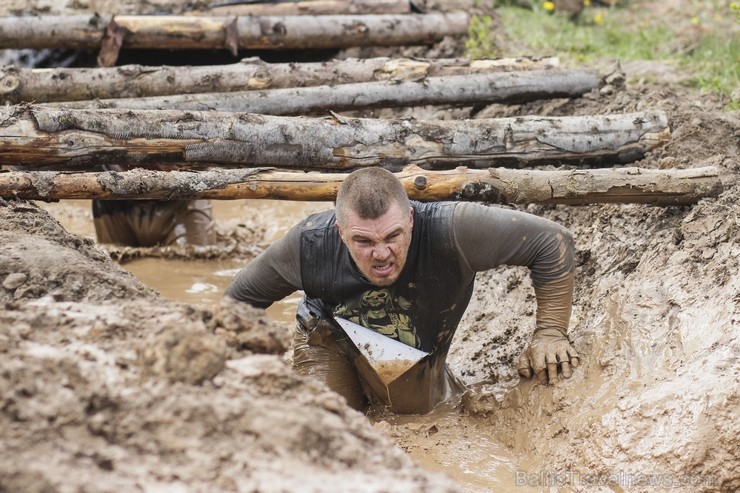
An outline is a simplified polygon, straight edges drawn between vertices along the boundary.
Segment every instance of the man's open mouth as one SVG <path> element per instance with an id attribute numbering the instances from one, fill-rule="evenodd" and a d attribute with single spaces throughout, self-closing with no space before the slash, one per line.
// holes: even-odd
<path id="1" fill-rule="evenodd" d="M 387 275 L 391 273 L 393 269 L 393 263 L 385 263 L 387 264 L 379 265 L 374 265 L 373 267 L 373 271 L 376 275 L 383 276 Z"/>

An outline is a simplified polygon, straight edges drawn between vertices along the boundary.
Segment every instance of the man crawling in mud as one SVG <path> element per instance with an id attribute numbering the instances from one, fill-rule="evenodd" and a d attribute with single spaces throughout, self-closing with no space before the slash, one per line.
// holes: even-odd
<path id="1" fill-rule="evenodd" d="M 224 294 L 263 309 L 299 289 L 306 293 L 297 311 L 293 366 L 298 372 L 318 379 L 346 398 L 349 405 L 361 411 L 370 405 L 383 404 L 400 413 L 426 413 L 439 403 L 457 396 L 465 388 L 450 372 L 445 362 L 453 336 L 471 297 L 476 273 L 505 264 L 529 267 L 537 300 L 536 328 L 530 345 L 523 351 L 516 369 L 523 378 L 537 376 L 540 382 L 554 384 L 560 377 L 569 378 L 580 361 L 566 334 L 570 318 L 574 276 L 573 241 L 568 230 L 548 220 L 530 214 L 472 203 L 445 202 L 423 203 L 409 201 L 401 182 L 390 172 L 381 168 L 367 168 L 350 173 L 339 188 L 335 209 L 308 216 L 239 272 Z M 338 323 L 335 316 L 351 320 L 429 354 L 389 385 L 378 385 L 377 377 Z"/>

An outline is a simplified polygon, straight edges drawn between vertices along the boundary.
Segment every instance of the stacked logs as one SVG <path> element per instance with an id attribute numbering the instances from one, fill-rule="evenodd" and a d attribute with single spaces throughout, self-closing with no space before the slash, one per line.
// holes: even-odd
<path id="1" fill-rule="evenodd" d="M 0 110 L 0 165 L 12 170 L 0 174 L 0 197 L 45 200 L 76 198 L 138 199 L 211 198 L 219 199 L 268 198 L 299 200 L 331 200 L 346 173 L 364 166 L 381 166 L 397 172 L 412 198 L 420 200 L 470 200 L 501 203 L 552 203 L 575 204 L 614 202 L 665 205 L 693 203 L 703 197 L 719 195 L 722 187 L 717 169 L 649 170 L 631 167 L 609 168 L 634 162 L 671 139 L 666 115 L 659 111 L 599 116 L 490 118 L 444 121 L 356 118 L 338 112 L 393 107 L 430 105 L 459 106 L 518 103 L 547 98 L 577 98 L 600 87 L 602 78 L 588 71 L 561 69 L 553 57 L 490 60 L 381 58 L 334 60 L 318 63 L 268 63 L 252 58 L 234 64 L 196 67 L 114 65 L 121 50 L 152 48 L 245 50 L 431 44 L 447 36 L 465 36 L 469 19 L 466 13 L 410 13 L 408 3 L 395 0 L 315 0 L 274 4 L 222 5 L 200 15 L 158 16 L 93 16 L 0 18 L 0 48 L 79 48 L 99 50 L 97 68 L 24 69 L 12 66 L 0 67 L 0 98 L 7 106 Z M 101 165 L 124 166 L 129 172 L 93 171 Z M 548 172 L 530 168 L 548 166 Z"/>

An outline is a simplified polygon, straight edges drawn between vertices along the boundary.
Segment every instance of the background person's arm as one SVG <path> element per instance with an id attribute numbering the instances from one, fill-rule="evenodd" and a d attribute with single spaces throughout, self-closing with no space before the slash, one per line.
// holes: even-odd
<path id="1" fill-rule="evenodd" d="M 536 328 L 531 344 L 521 355 L 517 368 L 522 377 L 529 378 L 536 374 L 541 382 L 557 382 L 558 368 L 566 379 L 571 376 L 571 368 L 579 365 L 578 356 L 566 337 L 570 318 L 574 279 L 574 248 L 572 235 L 567 229 L 556 223 L 534 215 L 516 211 L 470 203 L 461 203 L 455 209 L 454 230 L 458 248 L 471 270 L 477 272 L 503 265 L 527 266 L 530 270 L 537 301 Z"/>

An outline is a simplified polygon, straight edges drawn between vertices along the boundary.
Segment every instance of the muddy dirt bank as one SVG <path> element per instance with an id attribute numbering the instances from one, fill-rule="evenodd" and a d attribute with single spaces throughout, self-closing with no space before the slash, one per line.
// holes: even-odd
<path id="1" fill-rule="evenodd" d="M 63 231 L 52 217 L 32 204 L 0 201 L 0 276 L 3 280 L 0 317 L 0 431 L 0 491 L 326 491 L 327 484 L 342 484 L 345 491 L 456 491 L 451 481 L 422 470 L 387 438 L 375 433 L 365 417 L 349 409 L 338 396 L 292 374 L 283 357 L 289 338 L 284 326 L 268 321 L 262 312 L 243 306 L 224 306 L 216 318 L 213 313 L 164 300 L 110 260 L 102 250 Z"/>

